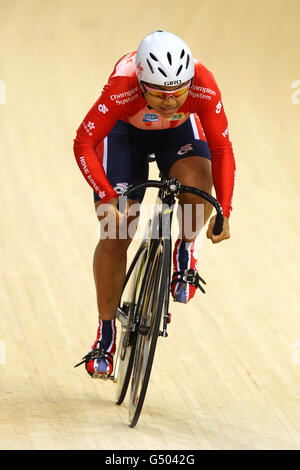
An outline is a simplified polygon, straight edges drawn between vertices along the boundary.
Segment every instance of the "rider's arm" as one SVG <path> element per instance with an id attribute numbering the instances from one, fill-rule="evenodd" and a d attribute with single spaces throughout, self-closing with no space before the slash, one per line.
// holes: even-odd
<path id="1" fill-rule="evenodd" d="M 201 107 L 201 109 L 198 113 L 211 153 L 212 171 L 213 181 L 217 198 L 222 206 L 225 217 L 229 217 L 232 206 L 232 201 L 236 168 L 234 155 L 232 145 L 229 138 L 228 123 L 221 98 L 221 94 L 215 82 L 212 86 L 217 92 L 210 100 L 205 101 Z"/>
<path id="2" fill-rule="evenodd" d="M 219 100 L 217 105 L 201 114 L 201 121 L 211 153 L 212 171 L 213 181 L 217 198 L 223 208 L 224 216 L 229 217 L 232 206 L 232 200 L 234 187 L 235 173 L 236 169 L 234 156 L 231 142 L 229 138 L 228 123 L 221 100 Z"/>
<path id="3" fill-rule="evenodd" d="M 89 184 L 96 192 L 100 197 L 103 202 L 108 202 L 110 199 L 118 196 L 110 184 L 105 173 L 102 162 L 99 159 L 96 150 L 98 143 L 104 145 L 103 141 L 119 118 L 114 102 L 110 99 L 111 89 L 111 85 L 106 85 L 103 90 L 102 94 L 87 114 L 77 131 L 76 137 L 74 140 L 74 152 L 76 160 L 81 171 L 86 180 Z"/>

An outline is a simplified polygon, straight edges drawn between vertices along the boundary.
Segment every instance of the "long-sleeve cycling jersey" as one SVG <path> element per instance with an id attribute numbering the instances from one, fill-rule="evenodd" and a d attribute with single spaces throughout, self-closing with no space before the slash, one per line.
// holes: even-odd
<path id="1" fill-rule="evenodd" d="M 232 207 L 232 199 L 235 175 L 235 161 L 231 142 L 229 138 L 228 123 L 223 106 L 220 91 L 211 72 L 195 59 L 195 73 L 193 83 L 188 92 L 188 96 L 185 102 L 170 119 L 158 116 L 156 120 L 145 119 L 145 115 L 149 115 L 149 107 L 143 96 L 143 92 L 139 84 L 136 72 L 135 59 L 136 51 L 126 55 L 118 61 L 111 75 L 100 96 L 85 117 L 78 130 L 74 143 L 74 153 L 80 169 L 88 183 L 101 198 L 103 202 L 108 202 L 112 197 L 119 197 L 110 184 L 96 152 L 97 147 L 109 133 L 119 119 L 147 132 L 159 129 L 166 129 L 178 126 L 185 122 L 192 113 L 196 113 L 200 120 L 211 153 L 212 175 L 217 198 L 223 209 L 224 215 L 228 218 Z"/>

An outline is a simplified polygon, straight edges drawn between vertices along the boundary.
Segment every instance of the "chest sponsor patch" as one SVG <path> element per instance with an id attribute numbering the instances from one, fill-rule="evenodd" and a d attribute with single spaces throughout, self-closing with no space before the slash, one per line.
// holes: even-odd
<path id="1" fill-rule="evenodd" d="M 143 117 L 143 122 L 154 122 L 158 121 L 158 115 L 153 113 L 145 113 Z"/>
<path id="2" fill-rule="evenodd" d="M 183 119 L 185 116 L 185 114 L 183 113 L 176 113 L 178 114 L 174 114 L 171 118 L 166 119 L 169 121 L 174 121 Z"/>

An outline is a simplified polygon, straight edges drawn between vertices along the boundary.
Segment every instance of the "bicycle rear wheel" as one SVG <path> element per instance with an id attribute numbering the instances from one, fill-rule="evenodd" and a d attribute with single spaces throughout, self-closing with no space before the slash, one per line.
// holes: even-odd
<path id="1" fill-rule="evenodd" d="M 158 243 L 156 250 L 153 251 L 153 259 L 152 263 L 148 263 L 144 278 L 144 284 L 141 291 L 141 296 L 139 303 L 140 320 L 136 342 L 131 381 L 131 387 L 129 403 L 129 421 L 131 428 L 137 424 L 144 402 L 149 381 L 156 348 L 165 296 L 169 295 L 168 290 L 169 260 L 170 244 L 170 240 L 163 240 Z"/>

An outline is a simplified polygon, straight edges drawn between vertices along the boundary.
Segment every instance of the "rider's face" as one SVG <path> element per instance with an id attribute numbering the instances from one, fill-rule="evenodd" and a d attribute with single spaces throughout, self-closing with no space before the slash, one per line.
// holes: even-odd
<path id="1" fill-rule="evenodd" d="M 173 116 L 179 108 L 183 105 L 186 100 L 188 96 L 188 88 L 185 93 L 180 96 L 176 97 L 170 93 L 170 96 L 163 98 L 157 96 L 153 96 L 150 92 L 145 92 L 144 97 L 148 104 L 157 112 L 164 118 L 169 118 Z M 182 88 L 186 83 L 177 86 L 171 87 L 167 87 L 155 85 L 151 85 L 155 90 L 170 91 L 175 91 Z"/>

